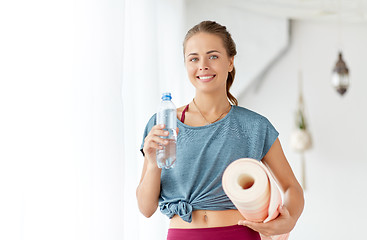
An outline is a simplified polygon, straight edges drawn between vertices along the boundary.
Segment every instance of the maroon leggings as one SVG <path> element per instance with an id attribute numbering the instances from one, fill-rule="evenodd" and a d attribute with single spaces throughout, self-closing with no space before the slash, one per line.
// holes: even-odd
<path id="1" fill-rule="evenodd" d="M 204 228 L 186 229 L 181 229 L 169 228 L 168 233 L 167 240 L 207 240 L 205 239 L 212 240 L 260 240 L 260 236 L 259 233 L 247 227 L 239 225 L 235 225 L 226 227 Z"/>

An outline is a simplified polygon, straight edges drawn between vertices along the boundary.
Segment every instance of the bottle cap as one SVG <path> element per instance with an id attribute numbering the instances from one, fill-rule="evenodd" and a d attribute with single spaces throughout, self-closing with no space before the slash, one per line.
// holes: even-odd
<path id="1" fill-rule="evenodd" d="M 162 93 L 162 95 L 161 99 L 164 100 L 171 100 L 172 99 L 171 94 L 170 92 L 165 92 L 167 93 Z"/>

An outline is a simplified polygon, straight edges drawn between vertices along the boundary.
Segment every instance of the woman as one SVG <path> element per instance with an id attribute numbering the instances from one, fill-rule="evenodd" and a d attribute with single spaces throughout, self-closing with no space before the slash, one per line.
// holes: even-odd
<path id="1" fill-rule="evenodd" d="M 162 213 L 166 214 L 171 219 L 167 239 L 171 240 L 190 239 L 260 239 L 259 233 L 266 235 L 277 235 L 290 232 L 295 225 L 303 209 L 304 204 L 303 191 L 296 179 L 282 150 L 278 137 L 278 133 L 268 120 L 259 114 L 242 107 L 238 107 L 237 101 L 229 92 L 235 76 L 234 59 L 236 52 L 235 44 L 225 27 L 211 21 L 203 21 L 189 30 L 184 41 L 184 54 L 185 64 L 189 78 L 196 90 L 195 96 L 190 103 L 177 109 L 178 126 L 177 153 L 177 159 L 175 168 L 167 170 L 158 169 L 156 162 L 156 150 L 162 147 L 158 144 L 166 144 L 161 137 L 167 135 L 163 126 L 155 125 L 155 115 L 151 118 L 146 126 L 142 149 L 145 160 L 140 183 L 137 189 L 137 198 L 140 211 L 147 217 L 151 216 L 159 206 Z M 270 169 L 284 194 L 284 206 L 279 208 L 280 214 L 277 218 L 267 223 L 257 223 L 246 221 L 226 195 L 223 190 L 221 183 L 222 174 L 228 165 L 239 158 L 253 158 L 263 162 Z"/>

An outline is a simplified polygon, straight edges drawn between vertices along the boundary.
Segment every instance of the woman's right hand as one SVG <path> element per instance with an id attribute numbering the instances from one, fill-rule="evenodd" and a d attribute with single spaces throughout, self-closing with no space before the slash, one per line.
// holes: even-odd
<path id="1" fill-rule="evenodd" d="M 168 131 L 164 130 L 165 125 L 163 124 L 159 124 L 154 126 L 146 137 L 145 140 L 143 149 L 145 156 L 148 160 L 148 164 L 152 166 L 157 166 L 156 159 L 156 150 L 160 149 L 164 148 L 160 145 L 167 145 L 168 143 L 169 142 L 165 139 L 160 137 L 166 137 L 170 134 L 169 133 Z M 177 134 L 178 132 L 178 127 L 177 130 Z"/>

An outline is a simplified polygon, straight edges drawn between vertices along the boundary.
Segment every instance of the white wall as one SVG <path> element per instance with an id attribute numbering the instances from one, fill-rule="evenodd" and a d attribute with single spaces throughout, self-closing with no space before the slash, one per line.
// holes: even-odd
<path id="1" fill-rule="evenodd" d="M 297 104 L 298 82 L 297 75 L 300 64 L 303 72 L 304 93 L 307 115 L 315 146 L 305 154 L 306 159 L 307 189 L 305 193 L 306 202 L 304 212 L 290 238 L 299 240 L 308 239 L 358 239 L 364 232 L 367 208 L 364 204 L 367 200 L 367 189 L 364 185 L 367 181 L 367 176 L 364 171 L 367 167 L 367 152 L 365 136 L 367 135 L 367 96 L 365 92 L 367 88 L 367 71 L 365 60 L 367 53 L 367 24 L 343 24 L 342 31 L 342 42 L 345 60 L 350 69 L 351 77 L 351 87 L 343 97 L 338 95 L 330 83 L 330 73 L 337 59 L 338 43 L 338 26 L 333 23 L 328 23 L 297 21 L 292 23 L 291 49 L 274 67 L 265 78 L 259 90 L 249 89 L 239 101 L 241 105 L 257 111 L 267 116 L 280 132 L 280 138 L 285 152 L 297 176 L 300 177 L 300 156 L 289 148 L 289 138 L 294 122 L 293 114 Z"/>

